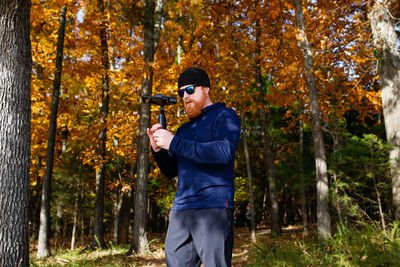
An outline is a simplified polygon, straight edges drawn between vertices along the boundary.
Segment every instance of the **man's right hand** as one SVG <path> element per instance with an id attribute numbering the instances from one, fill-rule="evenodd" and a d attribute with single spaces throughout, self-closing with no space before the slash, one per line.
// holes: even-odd
<path id="1" fill-rule="evenodd" d="M 151 129 L 147 128 L 147 133 L 149 137 L 150 141 L 152 147 L 155 152 L 159 152 L 162 148 L 156 144 L 153 133 L 159 129 L 162 129 L 162 125 L 158 123 L 152 126 Z"/>

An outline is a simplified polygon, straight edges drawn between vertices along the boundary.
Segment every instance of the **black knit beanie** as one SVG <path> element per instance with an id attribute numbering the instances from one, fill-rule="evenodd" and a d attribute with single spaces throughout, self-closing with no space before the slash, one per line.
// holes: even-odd
<path id="1" fill-rule="evenodd" d="M 187 69 L 183 72 L 180 75 L 178 81 L 178 89 L 186 85 L 192 85 L 210 87 L 210 80 L 208 75 L 207 72 L 200 68 L 196 67 L 192 67 L 192 68 Z"/>

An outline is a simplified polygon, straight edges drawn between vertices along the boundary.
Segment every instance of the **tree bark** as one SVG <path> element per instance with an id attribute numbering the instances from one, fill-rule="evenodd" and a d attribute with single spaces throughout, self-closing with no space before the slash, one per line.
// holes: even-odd
<path id="1" fill-rule="evenodd" d="M 60 91 L 62 67 L 65 31 L 66 19 L 66 6 L 62 6 L 60 10 L 60 14 L 57 45 L 56 58 L 56 63 L 55 76 L 53 86 L 53 93 L 52 98 L 48 140 L 46 158 L 46 164 L 44 178 L 42 186 L 42 193 L 41 204 L 40 221 L 38 243 L 37 258 L 41 258 L 50 256 L 49 242 L 50 234 L 50 209 L 51 187 L 53 167 L 54 150 L 57 127 L 58 104 Z"/>
<path id="2" fill-rule="evenodd" d="M 82 189 L 82 164 L 79 164 L 79 179 L 76 192 L 74 208 L 73 219 L 73 224 L 71 238 L 71 244 L 70 249 L 73 250 L 75 249 L 75 245 L 77 233 L 78 221 L 78 211 L 80 207 L 80 204 L 79 204 L 81 200 L 80 198 Z"/>
<path id="3" fill-rule="evenodd" d="M 148 244 L 145 227 L 146 223 L 147 191 L 148 159 L 149 161 L 149 140 L 147 136 L 146 129 L 150 127 L 150 105 L 141 102 L 139 114 L 140 117 L 139 124 L 140 131 L 138 139 L 137 181 L 136 184 L 134 209 L 133 232 L 133 239 L 128 254 L 135 252 L 138 254 L 142 254 L 148 251 Z M 154 61 L 154 55 L 158 46 L 161 24 L 161 13 L 165 0 L 146 0 L 144 28 L 144 58 L 146 67 L 142 83 L 142 90 L 141 95 L 152 95 L 153 70 L 152 65 Z"/>
<path id="4" fill-rule="evenodd" d="M 245 115 L 243 105 L 243 101 L 239 97 L 242 131 L 242 139 L 245 158 L 247 174 L 248 179 L 249 191 L 250 214 L 251 220 L 250 225 L 251 223 L 251 240 L 256 243 L 256 233 L 255 210 L 254 200 L 253 185 L 253 180 L 251 168 L 250 159 L 247 140 L 246 130 Z M 234 36 L 231 32 L 231 37 L 234 47 L 233 56 L 236 62 L 236 82 L 237 90 L 240 94 L 241 90 L 241 81 L 239 65 L 238 49 L 237 45 L 238 41 L 236 41 Z M 233 25 L 230 23 L 230 28 Z"/>
<path id="5" fill-rule="evenodd" d="M 0 135 L 0 266 L 4 267 L 23 266 L 29 266 L 28 214 L 28 198 L 31 130 L 31 124 L 30 119 L 31 111 L 30 88 L 32 63 L 31 56 L 30 31 L 30 14 L 31 2 L 20 0 L 0 1 Z"/>
<path id="6" fill-rule="evenodd" d="M 299 35 L 298 40 L 303 54 L 306 78 L 306 82 L 309 92 L 310 108 L 312 128 L 312 132 L 315 154 L 316 169 L 317 189 L 317 216 L 318 232 L 320 236 L 326 239 L 331 236 L 329 207 L 328 200 L 329 192 L 327 166 L 322 129 L 318 99 L 318 91 L 313 70 L 314 64 L 311 50 L 307 38 L 303 12 L 301 0 L 293 0 L 295 8 L 297 27 L 298 27 Z"/>
<path id="7" fill-rule="evenodd" d="M 241 108 L 241 112 L 242 130 L 243 130 L 242 137 L 243 146 L 245 158 L 247 174 L 248 179 L 249 191 L 250 212 L 251 222 L 250 221 L 251 227 L 251 240 L 256 243 L 256 230 L 255 215 L 254 211 L 255 211 L 253 188 L 253 182 L 251 169 L 249 153 L 248 148 L 246 132 L 245 125 L 245 119 L 244 112 L 243 108 Z"/>
<path id="8" fill-rule="evenodd" d="M 298 109 L 300 110 L 299 115 L 300 116 L 299 123 L 299 134 L 300 156 L 300 171 L 301 179 L 300 183 L 301 205 L 301 211 L 303 227 L 303 235 L 307 235 L 309 230 L 308 228 L 307 211 L 306 206 L 307 208 L 306 186 L 304 168 L 304 125 L 302 116 L 303 112 L 303 103 L 300 99 L 299 104 L 300 108 Z"/>
<path id="9" fill-rule="evenodd" d="M 375 46 L 380 52 L 378 62 L 379 79 L 382 92 L 382 102 L 386 133 L 387 140 L 392 146 L 390 153 L 390 170 L 392 181 L 392 185 L 393 205 L 396 219 L 400 221 L 400 164 L 399 160 L 400 156 L 400 57 L 397 45 L 398 40 L 396 35 L 394 19 L 390 13 L 390 5 L 395 1 L 385 0 L 376 0 L 370 8 L 369 13 L 369 17 Z"/>
<path id="10" fill-rule="evenodd" d="M 268 130 L 268 118 L 265 110 L 264 109 L 265 103 L 264 99 L 263 84 L 263 78 L 261 70 L 261 59 L 260 61 L 261 53 L 260 41 L 261 37 L 261 27 L 259 22 L 257 19 L 256 24 L 256 50 L 255 55 L 256 75 L 255 80 L 258 93 L 259 93 L 261 109 L 259 111 L 262 131 L 263 133 L 264 156 L 265 164 L 267 167 L 267 180 L 269 188 L 269 196 L 271 212 L 271 232 L 276 236 L 280 236 L 282 232 L 280 224 L 279 211 L 278 200 L 277 202 L 276 184 L 274 167 L 270 136 Z"/>
<path id="11" fill-rule="evenodd" d="M 106 153 L 107 131 L 107 119 L 109 111 L 109 63 L 107 35 L 107 25 L 105 21 L 103 0 L 98 0 L 98 11 L 101 18 L 100 33 L 100 43 L 102 59 L 102 80 L 101 89 L 102 87 L 100 117 L 99 144 L 98 153 L 100 160 L 96 170 L 96 195 L 95 200 L 94 221 L 93 226 L 92 247 L 101 248 L 105 248 L 106 246 L 104 240 L 104 225 L 103 221 L 104 217 L 104 200 Z"/>
<path id="12" fill-rule="evenodd" d="M 73 222 L 71 238 L 71 244 L 70 249 L 73 250 L 75 249 L 76 233 L 77 224 L 78 216 L 78 203 L 79 199 L 78 194 L 75 199 L 74 209 L 73 216 Z"/>

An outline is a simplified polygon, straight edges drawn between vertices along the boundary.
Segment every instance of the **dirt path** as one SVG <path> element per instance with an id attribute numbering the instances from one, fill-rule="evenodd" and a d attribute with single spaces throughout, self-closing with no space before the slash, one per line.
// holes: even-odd
<path id="1" fill-rule="evenodd" d="M 249 261 L 249 255 L 248 255 L 251 244 L 250 233 L 246 228 L 235 229 L 235 240 L 233 253 L 232 258 L 232 267 L 242 267 L 247 265 Z M 136 266 L 157 267 L 166 267 L 165 261 L 164 250 L 162 249 L 164 240 L 165 239 L 161 236 L 155 237 L 157 241 L 152 243 L 151 248 L 152 254 L 146 257 L 142 257 L 134 256 L 133 259 L 136 263 Z M 266 229 L 257 231 L 257 236 L 263 235 L 269 233 Z"/>
<path id="2" fill-rule="evenodd" d="M 166 267 L 164 252 L 164 246 L 165 234 L 149 234 L 148 238 L 150 246 L 150 254 L 143 256 L 133 255 L 127 256 L 126 254 L 130 245 L 126 245 L 124 248 L 118 249 L 119 248 L 114 249 L 110 248 L 105 250 L 85 251 L 78 249 L 71 251 L 67 249 L 54 252 L 52 256 L 48 258 L 39 260 L 35 260 L 35 253 L 36 249 L 32 246 L 31 251 L 31 262 L 33 266 L 47 267 L 60 266 L 78 266 L 92 267 L 103 266 L 134 267 Z M 239 267 L 246 266 L 249 262 L 249 250 L 251 249 L 250 234 L 246 228 L 235 229 L 235 239 L 232 262 L 232 267 Z M 265 230 L 259 230 L 257 233 L 257 238 L 264 236 L 269 232 Z"/>

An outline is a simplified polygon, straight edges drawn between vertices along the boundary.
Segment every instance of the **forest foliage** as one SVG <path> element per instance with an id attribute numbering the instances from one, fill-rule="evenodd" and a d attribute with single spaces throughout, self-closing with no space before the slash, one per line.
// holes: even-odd
<path id="1" fill-rule="evenodd" d="M 104 13 L 99 14 L 96 0 L 32 0 L 31 19 L 31 36 L 33 65 L 31 89 L 32 113 L 32 135 L 30 181 L 30 234 L 34 241 L 38 232 L 41 186 L 43 181 L 55 64 L 59 12 L 62 6 L 68 6 L 58 116 L 51 204 L 51 229 L 54 235 L 68 242 L 74 222 L 78 225 L 77 240 L 82 246 L 88 244 L 92 229 L 95 192 L 95 173 L 100 165 L 98 134 L 100 129 L 101 81 L 103 71 L 99 33 L 102 23 L 106 23 L 109 59 L 109 111 L 106 123 L 107 131 L 105 181 L 105 200 L 104 221 L 107 240 L 111 240 L 118 203 L 123 204 L 118 242 L 127 243 L 130 238 L 122 238 L 129 230 L 132 218 L 132 191 L 135 187 L 140 98 L 142 81 L 146 67 L 143 56 L 145 2 L 133 0 L 108 1 Z M 268 131 L 271 138 L 279 204 L 282 225 L 301 224 L 300 207 L 300 181 L 306 184 L 307 217 L 310 223 L 316 223 L 316 196 L 314 150 L 310 129 L 308 92 L 304 76 L 303 56 L 299 47 L 294 8 L 291 1 L 166 0 L 164 7 L 160 38 L 153 64 L 153 92 L 177 97 L 177 78 L 184 69 L 194 66 L 203 67 L 210 74 L 212 98 L 214 102 L 220 101 L 244 114 L 243 134 L 247 136 L 253 180 L 256 222 L 260 225 L 269 224 L 268 201 L 265 196 L 268 189 L 260 124 L 259 110 L 265 110 L 269 117 Z M 313 53 L 315 77 L 319 92 L 319 102 L 328 161 L 330 188 L 330 212 L 336 226 L 367 222 L 379 229 L 392 220 L 391 183 L 388 162 L 389 145 L 386 143 L 377 65 L 379 54 L 373 44 L 368 18 L 368 1 L 350 0 L 331 1 L 303 1 L 308 38 Z M 165 232 L 177 181 L 165 179 L 150 156 L 148 181 L 147 232 Z M 244 214 L 249 198 L 249 192 L 243 147 L 241 143 L 236 155 L 235 175 L 236 201 L 235 219 L 238 227 L 244 226 Z M 168 126 L 173 133 L 187 120 L 182 104 L 165 107 Z M 255 88 L 255 69 L 261 66 L 263 79 L 263 96 Z M 260 57 L 255 59 L 257 26 L 261 29 Z M 304 126 L 304 152 L 300 151 L 300 121 Z M 157 122 L 158 106 L 152 106 L 151 123 Z M 392 10 L 398 10 L 399 6 L 395 3 Z"/>

